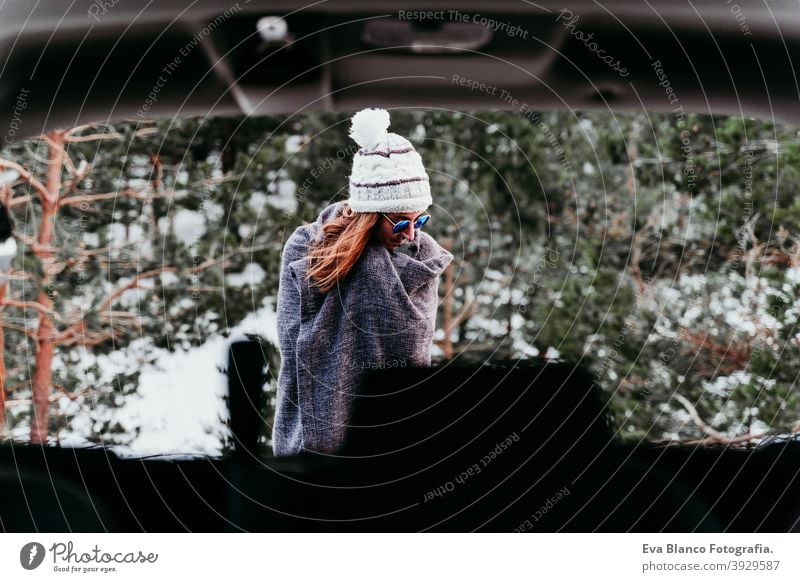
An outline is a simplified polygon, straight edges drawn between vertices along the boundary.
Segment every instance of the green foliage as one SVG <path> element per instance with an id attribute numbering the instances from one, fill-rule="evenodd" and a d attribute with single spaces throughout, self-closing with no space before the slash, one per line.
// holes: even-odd
<path id="1" fill-rule="evenodd" d="M 431 180 L 434 203 L 429 231 L 455 253 L 452 311 L 459 318 L 451 334 L 455 350 L 465 359 L 540 357 L 555 349 L 560 357 L 590 367 L 608 396 L 610 409 L 624 438 L 697 439 L 707 435 L 692 417 L 729 436 L 792 431 L 800 411 L 794 376 L 800 361 L 793 299 L 798 291 L 796 234 L 800 228 L 800 144 L 797 128 L 735 117 L 540 112 L 530 116 L 502 111 L 473 112 L 393 111 L 391 130 L 409 138 L 422 155 Z M 94 355 L 110 355 L 136 346 L 137 367 L 110 378 L 101 368 L 78 369 L 80 345 L 59 347 L 58 358 L 70 364 L 59 378 L 66 392 L 79 395 L 91 384 L 96 400 L 78 413 L 94 418 L 85 438 L 97 442 L 126 442 L 135 435 L 108 414 L 136 390 L 137 372 L 161 350 L 188 350 L 230 330 L 276 295 L 282 246 L 295 227 L 313 220 L 324 206 L 345 198 L 355 144 L 348 138 L 349 114 L 308 113 L 301 116 L 160 120 L 153 124 L 120 124 L 103 128 L 117 139 L 70 144 L 71 159 L 91 164 L 92 172 L 71 188 L 71 195 L 134 191 L 152 196 L 119 196 L 87 206 L 61 208 L 56 229 L 58 260 L 67 267 L 53 277 L 56 311 L 66 317 L 81 313 L 90 329 L 115 329 L 115 339 L 90 348 Z M 35 325 L 36 313 L 6 312 L 6 344 L 20 347 L 6 354 L 12 398 L 25 398 L 33 342 L 22 330 Z M 145 271 L 169 266 L 174 272 L 151 278 L 148 288 L 129 291 L 115 308 L 137 314 L 134 328 L 113 324 L 97 312 L 108 291 Z M 38 259 L 25 244 L 13 266 L 30 277 L 10 284 L 13 297 L 32 301 L 43 274 Z M 41 174 L 42 143 L 7 150 L 4 155 Z M 40 210 L 36 202 L 16 209 L 17 233 L 35 236 Z M 271 419 L 279 352 L 273 348 L 265 417 Z M 12 428 L 25 427 L 29 416 L 23 407 L 12 407 Z M 53 431 L 67 431 L 62 418 L 55 414 Z M 264 277 L 240 276 L 259 266 Z M 199 216 L 187 232 L 186 217 Z"/>

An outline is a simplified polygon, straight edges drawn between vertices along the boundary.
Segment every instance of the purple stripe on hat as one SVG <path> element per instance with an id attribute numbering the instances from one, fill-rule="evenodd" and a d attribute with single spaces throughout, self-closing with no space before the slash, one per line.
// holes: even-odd
<path id="1" fill-rule="evenodd" d="M 367 183 L 361 183 L 351 182 L 351 185 L 355 187 L 363 187 L 372 188 L 376 187 L 398 185 L 406 183 L 421 181 L 426 181 L 429 179 L 426 175 L 425 177 L 410 178 L 383 182 Z"/>
<path id="2" fill-rule="evenodd" d="M 391 150 L 387 153 L 381 151 L 365 152 L 362 150 L 357 151 L 357 155 L 367 156 L 374 155 L 378 155 L 389 158 L 391 154 L 400 154 L 407 153 L 415 151 L 413 147 L 397 150 Z"/>

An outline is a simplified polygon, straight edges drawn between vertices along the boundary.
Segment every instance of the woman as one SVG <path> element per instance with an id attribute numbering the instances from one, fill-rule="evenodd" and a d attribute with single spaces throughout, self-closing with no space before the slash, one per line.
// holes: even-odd
<path id="1" fill-rule="evenodd" d="M 432 203 L 429 181 L 420 157 L 408 140 L 387 131 L 390 115 L 383 109 L 366 109 L 353 116 L 350 136 L 359 144 L 349 182 L 349 199 L 327 206 L 312 224 L 297 228 L 284 245 L 277 305 L 278 335 L 282 361 L 279 374 L 272 449 L 277 457 L 302 452 L 334 453 L 343 442 L 354 398 L 359 394 L 360 384 L 371 370 L 410 366 L 429 366 L 438 301 L 439 276 L 454 257 L 421 230 L 431 217 L 426 210 Z"/>

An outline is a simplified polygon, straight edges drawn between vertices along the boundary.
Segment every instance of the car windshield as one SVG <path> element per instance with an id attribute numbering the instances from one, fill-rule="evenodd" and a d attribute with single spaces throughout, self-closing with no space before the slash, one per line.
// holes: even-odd
<path id="1" fill-rule="evenodd" d="M 800 284 L 798 127 L 746 118 L 669 113 L 393 110 L 391 131 L 407 137 L 422 155 L 434 198 L 425 227 L 455 258 L 442 277 L 432 363 L 561 359 L 590 369 L 602 389 L 619 438 L 638 441 L 752 443 L 798 431 L 796 298 Z M 259 337 L 268 351 L 269 367 L 262 444 L 268 455 L 279 363 L 275 309 L 282 248 L 296 227 L 313 221 L 326 206 L 344 199 L 356 145 L 348 135 L 350 112 L 284 116 L 165 119 L 66 129 L 3 149 L 0 164 L 5 289 L 2 314 L 4 439 L 68 446 L 109 445 L 123 454 L 187 453 L 220 456 L 232 448 L 225 402 L 227 345 L 235 337 Z"/>

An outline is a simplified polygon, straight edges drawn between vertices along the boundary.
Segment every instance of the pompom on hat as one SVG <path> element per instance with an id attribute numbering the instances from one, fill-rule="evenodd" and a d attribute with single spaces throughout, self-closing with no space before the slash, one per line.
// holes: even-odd
<path id="1" fill-rule="evenodd" d="M 353 116 L 349 135 L 360 147 L 354 157 L 352 171 L 349 181 L 349 205 L 356 213 L 377 212 L 393 213 L 423 211 L 432 204 L 429 180 L 420 156 L 408 140 L 394 133 L 387 132 L 390 122 L 389 112 L 383 109 L 363 109 Z"/>

